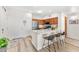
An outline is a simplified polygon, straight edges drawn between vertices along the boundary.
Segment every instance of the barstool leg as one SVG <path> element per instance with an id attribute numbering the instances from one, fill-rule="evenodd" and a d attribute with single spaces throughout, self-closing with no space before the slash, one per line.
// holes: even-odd
<path id="1" fill-rule="evenodd" d="M 48 49 L 50 53 L 50 43 L 48 39 Z"/>
<path id="2" fill-rule="evenodd" d="M 59 42 L 58 41 L 60 40 L 57 40 L 57 45 L 59 50 Z"/>
<path id="3" fill-rule="evenodd" d="M 62 40 L 60 38 L 60 43 L 62 47 Z"/>
<path id="4" fill-rule="evenodd" d="M 63 44 L 64 48 L 65 47 L 65 43 L 64 40 L 62 40 Z"/>
<path id="5" fill-rule="evenodd" d="M 56 53 L 56 49 L 54 43 L 53 44 L 54 48 L 54 49 Z"/>

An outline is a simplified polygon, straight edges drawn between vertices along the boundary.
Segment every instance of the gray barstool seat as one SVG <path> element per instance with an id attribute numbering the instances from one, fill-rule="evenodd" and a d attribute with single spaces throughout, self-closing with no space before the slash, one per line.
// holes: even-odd
<path id="1" fill-rule="evenodd" d="M 54 49 L 56 52 L 55 46 L 53 41 L 55 37 L 55 35 L 49 35 L 51 36 L 43 37 L 44 39 L 43 47 L 45 43 L 45 40 L 48 40 L 48 49 L 50 53 L 50 45 L 51 43 L 49 42 L 53 42 Z"/>
<path id="2" fill-rule="evenodd" d="M 61 35 L 65 35 L 65 32 L 64 32 L 62 33 L 61 34 Z"/>
<path id="3" fill-rule="evenodd" d="M 62 47 L 62 42 L 64 43 L 64 39 L 61 38 L 65 35 L 65 32 L 62 33 L 57 33 L 57 34 L 55 34 L 56 40 L 57 40 L 57 44 L 59 49 L 59 45 L 61 44 Z M 60 43 L 60 44 L 59 44 Z"/>

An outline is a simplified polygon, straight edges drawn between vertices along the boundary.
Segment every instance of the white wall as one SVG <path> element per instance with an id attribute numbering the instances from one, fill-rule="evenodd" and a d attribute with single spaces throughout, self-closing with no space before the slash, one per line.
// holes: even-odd
<path id="1" fill-rule="evenodd" d="M 59 31 L 64 32 L 65 30 L 65 23 L 64 25 L 65 21 L 65 18 L 64 20 L 65 14 L 64 13 L 60 13 L 58 16 L 58 32 L 61 32 Z"/>
<path id="2" fill-rule="evenodd" d="M 65 16 L 67 16 L 63 13 L 61 13 L 61 31 L 64 32 L 65 32 Z"/>
<path id="3" fill-rule="evenodd" d="M 79 40 L 79 24 L 69 24 L 69 19 L 68 17 L 67 24 L 67 36 L 73 39 L 75 39 Z"/>
<path id="4" fill-rule="evenodd" d="M 6 13 L 2 7 L 0 5 L 0 36 L 4 36 L 8 35 L 7 34 L 6 30 L 7 32 L 7 18 Z M 2 32 L 2 27 L 4 30 L 3 35 Z M 5 34 L 6 35 L 4 35 L 4 34 Z"/>
<path id="5" fill-rule="evenodd" d="M 17 37 L 15 38 L 19 37 L 23 37 L 29 35 L 32 29 L 32 15 L 31 14 L 27 15 L 28 13 L 24 11 L 25 12 L 13 9 L 10 10 L 9 9 L 7 13 L 8 19 L 8 32 L 10 37 Z M 24 25 L 23 21 L 26 21 L 26 24 Z"/>
<path id="6" fill-rule="evenodd" d="M 1 25 L 0 29 L 2 27 L 2 28 L 6 28 L 4 30 L 7 29 L 5 32 L 7 33 L 7 34 L 4 33 L 4 35 L 3 36 L 5 36 L 6 35 L 7 37 L 9 37 L 9 38 L 18 38 L 18 37 L 25 37 L 25 36 L 30 35 L 31 30 L 32 31 L 32 14 L 30 14 L 28 12 L 26 12 L 24 10 L 15 9 L 15 8 L 8 8 L 6 7 L 6 14 L 4 12 L 1 11 L 2 14 L 0 14 L 1 17 L 2 17 L 2 22 L 0 22 L 1 24 L 3 24 L 3 26 Z M 26 21 L 26 24 L 23 23 L 23 21 Z M 3 16 L 2 14 L 4 14 Z M 0 20 L 1 21 L 1 19 Z M 4 18 L 5 18 L 5 19 Z M 4 19 L 4 20 L 3 19 Z"/>

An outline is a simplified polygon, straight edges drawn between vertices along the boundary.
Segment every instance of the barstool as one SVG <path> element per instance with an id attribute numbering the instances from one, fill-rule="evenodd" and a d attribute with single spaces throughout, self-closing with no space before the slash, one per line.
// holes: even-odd
<path id="1" fill-rule="evenodd" d="M 45 43 L 45 40 L 48 40 L 48 49 L 50 53 L 50 45 L 51 43 L 49 42 L 53 42 L 53 44 L 55 52 L 56 52 L 55 46 L 53 41 L 55 37 L 54 35 L 49 35 L 51 36 L 43 37 L 44 39 L 43 47 Z"/>
<path id="2" fill-rule="evenodd" d="M 58 33 L 56 34 L 55 35 L 57 42 L 57 43 L 58 49 L 59 47 L 60 35 L 62 34 Z"/>
<path id="3" fill-rule="evenodd" d="M 62 44 L 63 43 L 64 45 L 65 33 L 66 32 L 62 32 L 61 35 L 60 43 Z"/>

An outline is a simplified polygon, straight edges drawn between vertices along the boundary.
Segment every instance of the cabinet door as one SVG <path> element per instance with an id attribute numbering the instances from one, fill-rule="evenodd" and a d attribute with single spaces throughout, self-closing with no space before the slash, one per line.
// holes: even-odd
<path id="1" fill-rule="evenodd" d="M 54 24 L 58 24 L 58 19 L 57 16 L 54 20 Z"/>
<path id="2" fill-rule="evenodd" d="M 58 24 L 58 18 L 57 17 L 55 18 L 51 18 L 50 20 L 50 24 Z"/>
<path id="3" fill-rule="evenodd" d="M 38 23 L 39 21 L 39 25 L 44 25 L 45 21 L 43 20 L 39 20 Z"/>
<path id="4" fill-rule="evenodd" d="M 50 24 L 53 24 L 54 22 L 54 20 L 52 19 L 50 19 Z"/>

